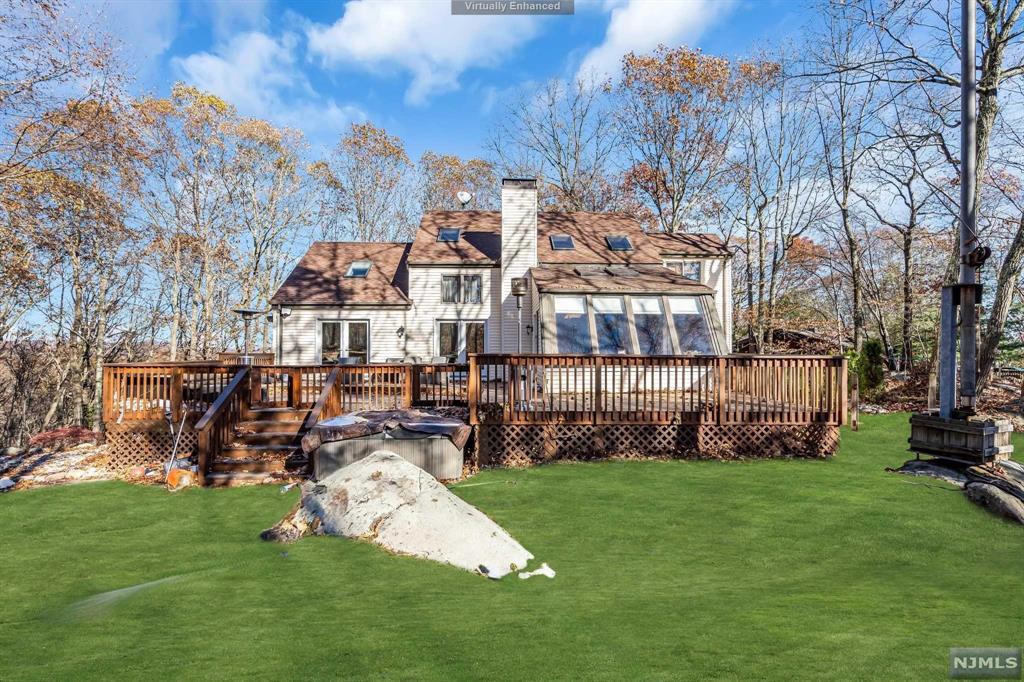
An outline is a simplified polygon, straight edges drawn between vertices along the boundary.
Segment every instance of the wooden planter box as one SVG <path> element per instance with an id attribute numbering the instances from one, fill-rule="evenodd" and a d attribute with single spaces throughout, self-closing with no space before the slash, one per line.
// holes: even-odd
<path id="1" fill-rule="evenodd" d="M 976 464 L 1008 459 L 1013 450 L 1010 438 L 1013 431 L 1012 424 L 1006 420 L 985 419 L 974 417 L 967 419 L 943 418 L 934 412 L 914 413 L 910 419 L 911 435 L 908 440 L 912 451 L 954 461 Z"/>

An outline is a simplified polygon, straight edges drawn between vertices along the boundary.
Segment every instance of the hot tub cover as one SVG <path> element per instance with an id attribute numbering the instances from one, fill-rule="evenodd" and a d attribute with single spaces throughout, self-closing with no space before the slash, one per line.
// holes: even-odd
<path id="1" fill-rule="evenodd" d="M 302 448 L 305 453 L 312 453 L 323 443 L 350 439 L 399 429 L 426 437 L 441 435 L 449 438 L 459 450 L 464 449 L 472 428 L 460 420 L 436 415 L 424 411 L 409 409 L 398 410 L 366 411 L 356 412 L 318 422 L 302 439 Z"/>

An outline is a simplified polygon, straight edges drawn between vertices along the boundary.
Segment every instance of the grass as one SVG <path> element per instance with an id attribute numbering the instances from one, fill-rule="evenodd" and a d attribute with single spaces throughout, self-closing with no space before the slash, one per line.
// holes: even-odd
<path id="1" fill-rule="evenodd" d="M 1021 645 L 1024 631 L 1024 530 L 988 514 L 942 483 L 884 473 L 905 460 L 906 415 L 866 416 L 859 433 L 844 432 L 841 453 L 831 461 L 672 462 L 565 464 L 520 471 L 486 470 L 456 492 L 488 513 L 558 574 L 557 578 L 492 582 L 453 568 L 390 555 L 369 544 L 332 538 L 308 538 L 286 547 L 261 542 L 256 536 L 291 507 L 298 493 L 280 494 L 277 487 L 167 492 L 119 483 L 98 483 L 21 492 L 0 496 L 0 679 L 220 678 L 507 679 L 943 679 L 949 646 Z M 91 596 L 174 576 L 106 603 Z"/>

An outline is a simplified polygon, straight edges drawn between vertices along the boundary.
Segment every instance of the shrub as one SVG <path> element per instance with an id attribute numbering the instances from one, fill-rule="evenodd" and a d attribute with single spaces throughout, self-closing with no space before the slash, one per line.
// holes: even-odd
<path id="1" fill-rule="evenodd" d="M 883 387 L 884 381 L 885 360 L 882 343 L 877 339 L 870 339 L 865 341 L 856 363 L 857 370 L 859 375 L 861 392 L 865 395 L 874 394 Z"/>

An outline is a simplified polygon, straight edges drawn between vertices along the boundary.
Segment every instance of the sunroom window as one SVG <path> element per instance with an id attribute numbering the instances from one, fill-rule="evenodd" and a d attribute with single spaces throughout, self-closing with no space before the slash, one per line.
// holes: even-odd
<path id="1" fill-rule="evenodd" d="M 361 261 L 355 261 L 350 264 L 345 276 L 351 278 L 366 278 L 372 265 L 370 261 L 363 260 Z"/>
<path id="2" fill-rule="evenodd" d="M 592 346 L 587 309 L 586 298 L 582 296 L 557 296 L 554 301 L 557 352 L 563 354 L 591 354 Z"/>
<path id="3" fill-rule="evenodd" d="M 460 237 L 461 228 L 449 227 L 443 227 L 439 229 L 437 239 L 438 242 L 457 242 Z"/>
<path id="4" fill-rule="evenodd" d="M 593 297 L 593 303 L 598 345 L 598 353 L 603 354 L 629 354 L 633 353 L 628 322 L 623 299 L 619 297 Z"/>
<path id="5" fill-rule="evenodd" d="M 635 297 L 631 299 L 639 347 L 639 354 L 644 355 L 668 355 L 672 353 L 671 344 L 667 325 L 660 298 L 656 297 Z"/>
<path id="6" fill-rule="evenodd" d="M 707 322 L 695 297 L 673 297 L 668 300 L 673 323 L 677 336 L 681 353 L 713 354 L 714 350 L 710 333 Z"/>

